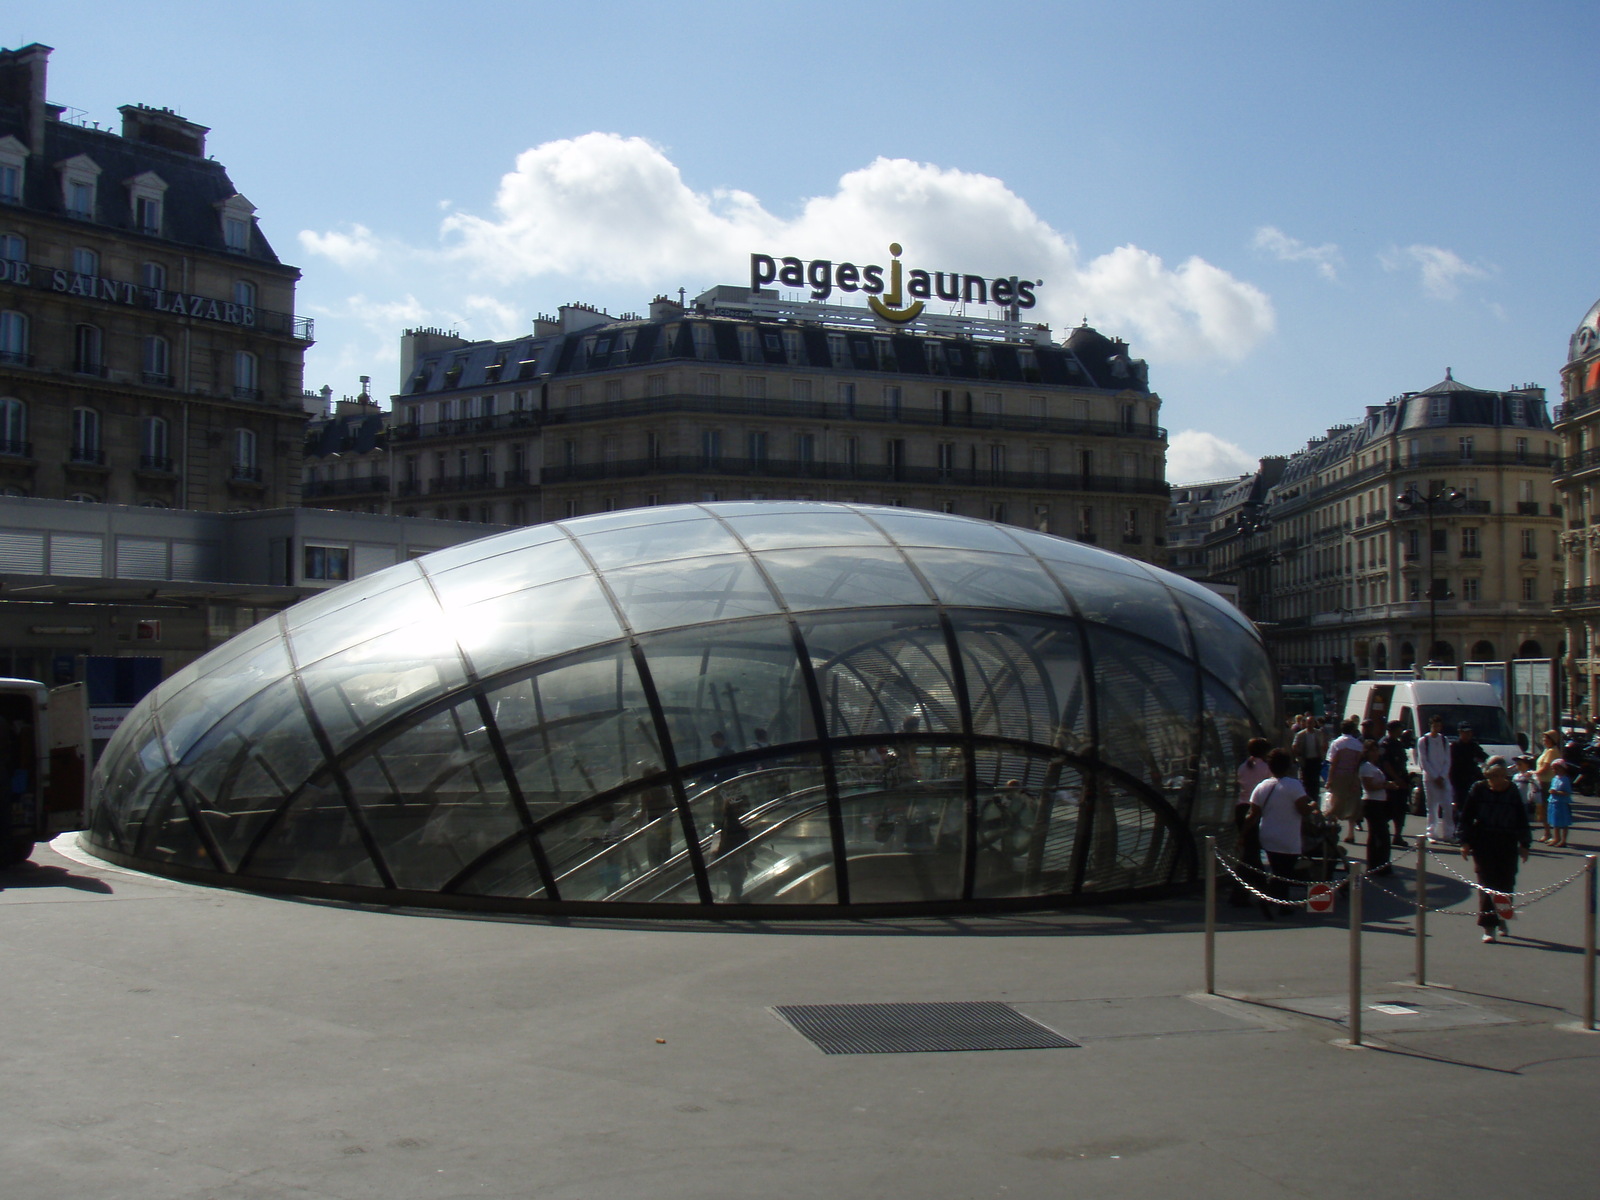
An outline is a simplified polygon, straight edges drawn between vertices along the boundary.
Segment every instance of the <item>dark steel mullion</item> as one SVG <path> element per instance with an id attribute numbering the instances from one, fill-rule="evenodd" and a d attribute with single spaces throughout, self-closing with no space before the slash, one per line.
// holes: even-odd
<path id="1" fill-rule="evenodd" d="M 763 563 L 738 533 L 719 515 L 713 514 L 724 529 L 741 547 L 772 595 L 788 626 L 794 654 L 812 716 L 815 750 L 822 767 L 824 791 L 829 821 L 830 841 L 834 859 L 836 902 L 841 905 L 850 904 L 848 850 L 843 821 L 842 803 L 825 707 L 823 703 L 820 688 L 798 620 Z"/>
<path id="2" fill-rule="evenodd" d="M 1064 598 L 1071 615 L 1062 619 L 1075 627 L 1080 657 L 1080 674 L 1087 713 L 1086 726 L 1088 733 L 1090 755 L 1085 759 L 1080 758 L 1079 772 L 1082 778 L 1082 792 L 1076 824 L 1076 835 L 1073 847 L 1071 877 L 1067 894 L 1081 895 L 1100 792 L 1099 777 L 1103 766 L 1100 737 L 1099 687 L 1094 668 L 1094 653 L 1089 634 L 1090 626 L 1071 591 L 1036 553 L 1019 538 L 1011 538 L 1037 564 L 1046 577 L 1054 583 Z M 1058 748 L 1058 754 L 1069 762 L 1079 757 L 1062 753 Z M 1061 729 L 1061 718 L 1057 713 L 1057 730 Z"/>
<path id="3" fill-rule="evenodd" d="M 631 639 L 630 648 L 640 684 L 660 745 L 663 769 L 668 772 L 675 804 L 686 836 L 686 849 L 694 874 L 697 892 L 702 903 L 709 905 L 714 902 L 700 841 L 665 714 L 643 651 L 636 639 Z"/>
<path id="4" fill-rule="evenodd" d="M 686 839 L 688 856 L 694 872 L 697 891 L 702 903 L 709 905 L 714 902 L 695 824 L 664 709 L 638 639 L 612 587 L 580 539 L 572 538 L 573 545 L 591 572 L 611 608 L 625 639 L 657 739 L 663 768 L 668 773 L 674 800 Z"/>
<path id="5" fill-rule="evenodd" d="M 168 773 L 173 789 L 206 851 L 218 870 L 230 874 L 234 873 L 209 827 L 204 820 L 197 800 L 167 754 L 162 722 L 158 711 L 152 710 L 151 723 L 162 758 L 167 764 Z"/>
<path id="6" fill-rule="evenodd" d="M 553 872 L 541 843 L 534 833 L 534 822 L 502 736 L 486 696 L 480 687 L 474 697 L 493 753 L 504 776 L 512 804 L 523 827 L 523 833 L 548 899 L 556 902 L 560 899 Z"/>
<path id="7" fill-rule="evenodd" d="M 327 773 L 331 777 L 345 804 L 362 842 L 385 888 L 396 891 L 397 885 L 351 786 L 340 764 L 336 762 L 336 757 L 331 741 L 312 705 L 309 694 L 298 666 L 293 664 L 293 655 L 291 650 L 292 676 L 294 687 L 305 717 L 324 759 Z"/>
<path id="8" fill-rule="evenodd" d="M 1188 776 L 1177 809 L 1181 816 L 1181 831 L 1185 836 L 1179 837 L 1180 830 L 1173 830 L 1174 840 L 1184 843 L 1192 842 L 1192 820 L 1200 775 L 1199 764 L 1206 714 L 1204 673 L 1201 667 L 1199 649 L 1194 628 L 1183 605 L 1175 594 L 1168 589 L 1187 635 L 1190 653 L 1190 668 L 1194 677 L 1195 724 L 1186 766 Z M 1165 881 L 1170 884 L 1177 877 L 1181 855 L 1175 853 Z"/>
<path id="9" fill-rule="evenodd" d="M 481 680 L 471 660 L 457 639 L 453 638 L 466 687 L 470 692 L 498 767 L 501 771 L 509 799 L 521 825 L 534 865 L 538 871 L 548 899 L 559 901 L 550 867 L 542 848 L 533 832 L 533 820 Z M 450 705 L 448 710 L 464 753 L 470 748 L 460 720 L 459 702 Z M 428 570 L 419 566 L 419 573 L 441 612 L 447 612 Z M 473 757 L 469 755 L 467 761 L 477 775 Z"/>

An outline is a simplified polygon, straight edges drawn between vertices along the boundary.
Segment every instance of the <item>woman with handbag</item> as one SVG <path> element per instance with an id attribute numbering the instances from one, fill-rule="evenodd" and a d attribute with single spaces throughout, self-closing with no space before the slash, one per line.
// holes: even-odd
<path id="1" fill-rule="evenodd" d="M 1269 896 L 1286 902 L 1289 898 L 1289 883 L 1301 854 L 1303 821 L 1313 810 L 1302 782 L 1294 776 L 1294 758 L 1288 750 L 1276 747 L 1267 754 L 1266 763 L 1272 777 L 1258 784 L 1251 795 L 1247 827 L 1253 829 L 1267 860 L 1268 877 L 1265 890 Z M 1274 906 L 1262 901 L 1263 916 L 1269 920 L 1275 919 Z"/>
<path id="2" fill-rule="evenodd" d="M 1496 755 L 1485 763 L 1484 778 L 1472 785 L 1459 805 L 1458 834 L 1462 856 L 1472 859 L 1480 887 L 1508 896 L 1515 891 L 1518 861 L 1527 862 L 1532 836 L 1527 810 L 1519 792 L 1512 786 L 1510 772 L 1504 759 Z M 1478 922 L 1484 943 L 1495 943 L 1497 929 L 1503 934 L 1509 931 L 1505 919 L 1499 915 L 1493 895 L 1480 890 Z"/>

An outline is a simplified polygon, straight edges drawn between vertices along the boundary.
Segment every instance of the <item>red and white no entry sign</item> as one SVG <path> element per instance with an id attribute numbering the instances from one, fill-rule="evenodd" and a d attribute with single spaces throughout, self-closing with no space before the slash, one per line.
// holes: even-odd
<path id="1" fill-rule="evenodd" d="M 1516 915 L 1511 897 L 1503 895 L 1497 895 L 1494 899 L 1495 910 L 1502 921 L 1514 919 Z"/>
<path id="2" fill-rule="evenodd" d="M 1326 883 L 1316 883 L 1311 886 L 1308 893 L 1308 907 L 1312 912 L 1323 913 L 1333 910 L 1335 901 L 1334 889 Z"/>

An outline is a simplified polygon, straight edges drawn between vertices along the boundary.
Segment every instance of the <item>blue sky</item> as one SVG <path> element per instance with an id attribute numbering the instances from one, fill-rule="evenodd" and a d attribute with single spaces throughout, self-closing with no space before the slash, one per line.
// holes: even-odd
<path id="1" fill-rule="evenodd" d="M 750 252 L 883 262 L 890 238 L 904 242 L 908 264 L 1042 279 L 1039 313 L 1060 335 L 1084 317 L 1149 361 L 1172 440 L 1173 480 L 1228 474 L 1256 455 L 1287 452 L 1392 395 L 1454 376 L 1475 386 L 1557 385 L 1567 337 L 1600 291 L 1593 137 L 1599 7 L 1592 3 L 1440 4 L 725 4 L 583 6 L 498 3 L 59 3 L 11 0 L 0 13 L 0 45 L 51 44 L 50 98 L 112 126 L 123 103 L 165 105 L 213 129 L 208 146 L 250 200 L 281 257 L 304 270 L 298 308 L 318 321 L 305 383 L 353 394 L 363 373 L 384 396 L 395 390 L 399 333 L 407 325 L 447 325 L 470 337 L 509 337 L 568 300 L 638 312 L 654 294 L 743 280 Z"/>

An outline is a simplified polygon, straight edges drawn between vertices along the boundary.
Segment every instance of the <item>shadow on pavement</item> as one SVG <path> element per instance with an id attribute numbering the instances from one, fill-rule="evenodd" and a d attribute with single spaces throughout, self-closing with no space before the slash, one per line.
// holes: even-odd
<path id="1" fill-rule="evenodd" d="M 101 894 L 114 894 L 114 888 L 104 879 L 75 873 L 65 867 L 25 861 L 21 864 L 0 870 L 0 890 L 13 889 L 65 888 Z"/>

